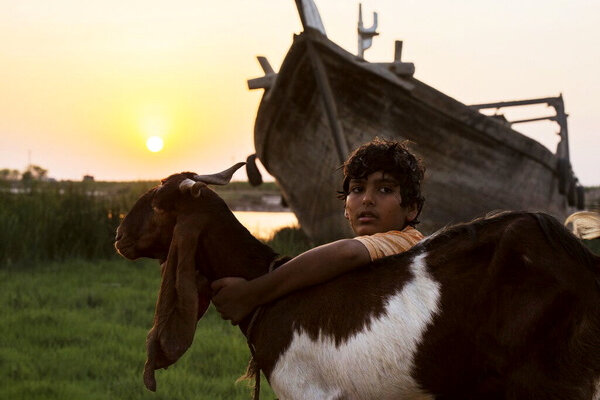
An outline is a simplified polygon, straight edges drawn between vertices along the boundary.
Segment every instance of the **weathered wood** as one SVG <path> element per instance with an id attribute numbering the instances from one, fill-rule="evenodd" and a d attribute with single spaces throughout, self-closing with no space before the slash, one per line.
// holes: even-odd
<path id="1" fill-rule="evenodd" d="M 343 129 L 338 117 L 335 100 L 329 82 L 326 69 L 312 42 L 308 40 L 307 45 L 307 50 L 308 56 L 311 62 L 312 68 L 317 84 L 318 91 L 322 99 L 329 124 L 330 129 L 335 145 L 335 147 L 339 162 L 342 164 L 349 154 L 349 150 L 344 134 Z M 312 34 L 310 31 L 306 34 Z"/>
<path id="2" fill-rule="evenodd" d="M 546 116 L 548 117 L 543 117 L 526 119 L 510 121 L 507 121 L 512 125 L 522 123 L 534 122 L 539 121 L 545 120 L 556 121 L 558 117 L 554 116 Z"/>
<path id="3" fill-rule="evenodd" d="M 403 41 L 397 40 L 395 42 L 394 61 L 398 63 L 401 62 L 402 53 L 403 45 Z"/>
<path id="4" fill-rule="evenodd" d="M 272 74 L 276 73 L 275 72 L 268 61 L 266 57 L 262 56 L 257 56 L 257 59 L 261 67 L 265 73 L 267 75 Z"/>
<path id="5" fill-rule="evenodd" d="M 270 89 L 273 85 L 276 79 L 276 74 L 270 74 L 262 77 L 250 79 L 247 82 L 248 87 L 250 90 L 259 89 Z"/>
<path id="6" fill-rule="evenodd" d="M 257 59 L 261 67 L 265 73 L 265 76 L 251 79 L 247 80 L 247 85 L 250 90 L 259 89 L 263 89 L 268 90 L 274 85 L 277 75 L 271 66 L 266 57 L 261 56 L 257 56 Z"/>
<path id="7" fill-rule="evenodd" d="M 380 66 L 387 68 L 394 73 L 401 76 L 406 76 L 410 77 L 414 75 L 415 71 L 415 67 L 414 63 L 402 62 L 395 62 L 391 63 L 372 63 Z"/>
<path id="8" fill-rule="evenodd" d="M 336 190 L 341 190 L 340 162 L 330 125 L 313 70 L 313 61 L 309 53 L 310 47 L 323 65 L 339 122 L 350 150 L 376 136 L 414 142 L 413 151 L 424 160 L 427 170 L 424 186 L 425 201 L 420 228 L 428 234 L 447 224 L 464 221 L 497 209 L 543 210 L 563 219 L 575 208 L 569 208 L 566 196 L 558 192 L 557 157 L 539 143 L 513 130 L 508 126 L 453 99 L 412 77 L 398 77 L 385 68 L 364 61 L 349 53 L 322 36 L 305 32 L 296 37 L 280 69 L 275 87 L 261 101 L 255 123 L 255 146 L 258 156 L 268 172 L 275 177 L 304 230 L 317 243 L 352 235 L 343 216 L 343 203 L 336 198 Z"/>
<path id="9" fill-rule="evenodd" d="M 528 105 L 541 104 L 554 104 L 559 97 L 550 97 L 546 98 L 530 99 L 525 100 L 505 101 L 500 102 L 488 103 L 469 105 L 470 108 L 478 110 L 482 109 L 499 108 L 507 107 Z"/>
<path id="10" fill-rule="evenodd" d="M 570 156 L 568 134 L 568 125 L 567 120 L 568 114 L 566 114 L 564 107 L 564 102 L 561 94 L 557 97 L 553 97 L 533 99 L 501 102 L 480 104 L 470 105 L 469 107 L 476 110 L 530 105 L 539 104 L 546 104 L 554 108 L 556 112 L 556 116 L 553 118 L 531 119 L 511 122 L 511 124 L 525 122 L 530 122 L 545 119 L 549 119 L 555 121 L 559 124 L 560 128 L 559 134 L 561 138 L 557 148 L 557 156 L 570 161 Z"/>
<path id="11" fill-rule="evenodd" d="M 326 32 L 324 27 L 319 13 L 315 4 L 313 0 L 295 0 L 296 4 L 299 14 L 304 30 L 311 28 L 319 31 L 322 35 L 326 36 Z"/>

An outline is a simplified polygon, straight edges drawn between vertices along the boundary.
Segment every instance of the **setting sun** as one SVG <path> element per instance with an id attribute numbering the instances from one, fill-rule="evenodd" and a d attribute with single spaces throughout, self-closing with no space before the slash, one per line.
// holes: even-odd
<path id="1" fill-rule="evenodd" d="M 164 145 L 163 139 L 160 137 L 156 136 L 152 136 L 147 139 L 146 144 L 147 147 L 149 151 L 154 152 L 158 152 L 162 150 Z"/>

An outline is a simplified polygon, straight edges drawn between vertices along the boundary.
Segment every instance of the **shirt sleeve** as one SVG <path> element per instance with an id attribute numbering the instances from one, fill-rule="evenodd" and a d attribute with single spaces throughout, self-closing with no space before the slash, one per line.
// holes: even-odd
<path id="1" fill-rule="evenodd" d="M 424 236 L 417 230 L 409 226 L 401 231 L 392 231 L 370 235 L 356 237 L 355 239 L 362 243 L 368 250 L 371 260 L 373 261 L 380 258 L 401 253 L 408 250 L 420 241 Z"/>

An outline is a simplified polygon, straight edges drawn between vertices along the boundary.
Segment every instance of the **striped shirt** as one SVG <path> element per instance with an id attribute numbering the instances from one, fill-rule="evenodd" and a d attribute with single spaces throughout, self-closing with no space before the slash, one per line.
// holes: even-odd
<path id="1" fill-rule="evenodd" d="M 410 226 L 406 226 L 403 230 L 399 231 L 395 230 L 371 235 L 359 236 L 353 239 L 360 241 L 368 250 L 371 260 L 373 261 L 380 258 L 401 253 L 408 250 L 425 237 L 417 230 Z"/>

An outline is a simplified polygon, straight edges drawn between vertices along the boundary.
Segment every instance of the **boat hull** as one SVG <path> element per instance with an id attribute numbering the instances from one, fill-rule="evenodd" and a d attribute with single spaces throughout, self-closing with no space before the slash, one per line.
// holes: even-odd
<path id="1" fill-rule="evenodd" d="M 341 190 L 342 174 L 339 168 L 342 162 L 323 100 L 322 91 L 315 76 L 314 61 L 315 53 L 323 66 L 335 105 L 335 113 L 348 149 L 353 149 L 375 137 L 411 141 L 410 147 L 426 166 L 423 190 L 426 200 L 420 219 L 419 229 L 428 234 L 446 225 L 469 220 L 495 210 L 528 210 L 545 211 L 562 220 L 571 210 L 565 195 L 559 193 L 557 168 L 558 158 L 541 144 L 513 130 L 506 124 L 480 113 L 413 78 L 397 76 L 384 66 L 369 63 L 347 52 L 316 32 L 306 31 L 295 38 L 272 87 L 265 92 L 257 113 L 254 136 L 257 155 L 268 172 L 275 177 L 287 202 L 296 215 L 303 229 L 316 244 L 353 235 L 343 216 L 343 202 L 337 198 L 337 191 Z"/>

